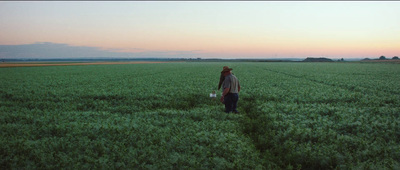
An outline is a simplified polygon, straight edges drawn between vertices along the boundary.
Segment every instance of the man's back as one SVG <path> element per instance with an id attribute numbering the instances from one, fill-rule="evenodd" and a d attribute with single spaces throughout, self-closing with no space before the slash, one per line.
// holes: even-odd
<path id="1" fill-rule="evenodd" d="M 237 78 L 237 77 L 232 74 L 230 74 L 226 76 L 224 81 L 223 86 L 224 90 L 226 88 L 230 88 L 229 93 L 238 93 L 239 91 L 239 82 Z"/>

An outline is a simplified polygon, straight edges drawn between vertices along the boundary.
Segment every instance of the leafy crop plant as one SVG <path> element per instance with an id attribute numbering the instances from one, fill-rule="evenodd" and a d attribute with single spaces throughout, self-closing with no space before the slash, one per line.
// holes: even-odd
<path id="1" fill-rule="evenodd" d="M 398 87 L 400 68 L 395 64 L 369 63 L 304 63 L 220 62 L 184 62 L 176 63 L 36 67 L 0 68 L 0 169 L 267 169 L 398 169 L 400 165 L 400 117 L 400 91 Z M 224 106 L 216 100 L 209 99 L 209 93 L 216 90 L 221 69 L 224 65 L 228 65 L 239 79 L 242 87 L 238 103 L 240 114 L 227 114 L 223 112 Z M 218 98 L 222 92 L 217 92 Z"/>

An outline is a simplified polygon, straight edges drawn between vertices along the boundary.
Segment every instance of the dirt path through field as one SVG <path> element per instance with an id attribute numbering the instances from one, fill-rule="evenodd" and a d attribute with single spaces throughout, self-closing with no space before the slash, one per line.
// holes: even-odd
<path id="1" fill-rule="evenodd" d="M 28 62 L 20 63 L 0 63 L 0 68 L 3 67 L 29 67 L 46 66 L 62 66 L 81 65 L 105 65 L 124 64 L 143 64 L 162 63 L 171 63 L 169 62 L 159 62 L 143 61 L 139 61 L 137 62 L 90 62 L 84 63 L 86 62 L 68 63 L 32 63 Z"/>

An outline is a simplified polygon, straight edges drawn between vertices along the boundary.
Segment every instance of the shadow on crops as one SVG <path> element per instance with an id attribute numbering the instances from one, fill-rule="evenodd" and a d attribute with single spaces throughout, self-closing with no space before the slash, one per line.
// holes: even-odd
<path id="1" fill-rule="evenodd" d="M 241 110 L 244 115 L 243 119 L 241 119 L 240 123 L 243 129 L 243 133 L 247 135 L 252 139 L 253 143 L 257 149 L 261 153 L 261 157 L 263 160 L 263 165 L 269 169 L 279 169 L 283 167 L 278 165 L 282 162 L 276 160 L 278 157 L 278 160 L 280 156 L 272 154 L 274 146 L 273 141 L 273 137 L 271 131 L 274 128 L 272 123 L 273 120 L 269 118 L 269 114 L 261 111 L 261 108 L 258 107 L 258 102 L 255 98 L 250 96 L 243 96 L 240 100 L 240 104 Z"/>
<path id="2" fill-rule="evenodd" d="M 267 149 L 266 146 L 259 142 L 259 136 L 262 135 L 261 132 L 263 128 L 259 127 L 262 126 L 266 128 L 269 128 L 267 123 L 269 122 L 261 120 L 260 121 L 261 116 L 266 113 L 263 113 L 259 110 L 257 106 L 257 102 L 254 98 L 250 97 L 243 97 L 240 101 L 241 108 L 243 113 L 246 117 L 240 122 L 242 125 L 244 133 L 250 136 L 254 142 L 258 150 L 262 151 L 263 152 Z M 259 124 L 261 123 L 265 124 L 263 125 Z"/>

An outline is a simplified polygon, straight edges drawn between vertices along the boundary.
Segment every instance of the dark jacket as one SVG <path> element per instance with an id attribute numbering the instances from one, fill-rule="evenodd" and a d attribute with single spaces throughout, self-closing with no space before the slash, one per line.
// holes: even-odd
<path id="1" fill-rule="evenodd" d="M 221 73 L 219 82 L 218 86 L 218 90 L 220 90 L 222 84 L 225 79 L 225 75 L 224 77 L 223 73 Z"/>

